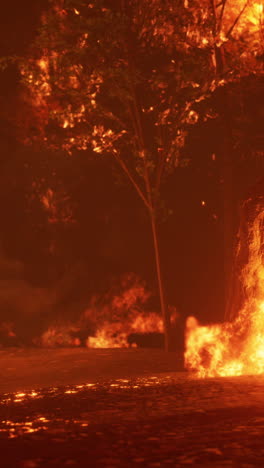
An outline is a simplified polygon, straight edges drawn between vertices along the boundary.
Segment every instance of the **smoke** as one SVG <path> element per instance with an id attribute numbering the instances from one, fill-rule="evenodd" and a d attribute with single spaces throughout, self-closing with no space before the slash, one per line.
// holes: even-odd
<path id="1" fill-rule="evenodd" d="M 9 259 L 0 251 L 0 346 L 10 346 L 25 343 L 30 343 L 32 336 L 40 331 L 41 327 L 42 318 L 47 311 L 52 309 L 56 301 L 56 294 L 54 290 L 40 287 L 35 287 L 23 278 L 25 275 L 23 263 Z"/>
<path id="2" fill-rule="evenodd" d="M 100 292 L 86 294 L 89 289 L 89 283 L 85 289 L 83 282 L 88 280 L 81 268 L 75 265 L 59 280 L 49 287 L 37 287 L 24 279 L 25 275 L 22 263 L 7 260 L 3 255 L 0 261 L 0 272 L 5 279 L 0 279 L 0 346 L 43 346 L 47 347 L 68 346 L 111 347 L 121 347 L 133 344 L 133 338 L 129 343 L 128 336 L 134 333 L 162 333 L 162 321 L 160 316 L 150 308 L 150 301 L 153 297 L 143 281 L 135 273 L 128 273 L 111 279 Z M 78 298 L 72 291 L 77 291 Z"/>
<path id="3" fill-rule="evenodd" d="M 151 296 L 144 283 L 138 276 L 132 273 L 128 273 L 114 279 L 104 293 L 98 294 L 93 294 L 80 315 L 78 320 L 66 323 L 62 321 L 51 324 L 48 329 L 40 338 L 39 343 L 43 346 L 57 346 L 61 345 L 96 347 L 126 347 L 133 343 L 129 342 L 128 337 L 133 333 L 143 333 L 162 332 L 162 321 L 159 315 L 148 309 L 148 302 Z"/>

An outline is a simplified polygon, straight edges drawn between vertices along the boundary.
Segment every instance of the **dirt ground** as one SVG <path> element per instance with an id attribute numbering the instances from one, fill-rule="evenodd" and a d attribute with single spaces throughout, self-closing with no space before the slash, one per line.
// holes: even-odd
<path id="1" fill-rule="evenodd" d="M 109 350 L 61 349 L 57 350 L 5 350 L 1 352 L 1 384 L 3 392 L 0 396 L 0 466 L 4 468 L 128 468 L 183 467 L 187 465 L 209 468 L 230 466 L 238 468 L 259 467 L 264 466 L 264 376 L 250 376 L 208 379 L 196 379 L 193 375 L 183 371 L 180 357 L 173 353 L 167 354 L 158 350 Z"/>
<path id="2" fill-rule="evenodd" d="M 157 373 L 183 371 L 183 358 L 177 353 L 168 353 L 158 349 L 139 349 L 135 348 L 109 349 L 67 348 L 46 349 L 42 348 L 5 348 L 0 351 L 0 393 L 7 392 L 21 391 L 33 388 L 83 383 L 83 381 L 100 382 L 110 379 L 130 377 Z"/>

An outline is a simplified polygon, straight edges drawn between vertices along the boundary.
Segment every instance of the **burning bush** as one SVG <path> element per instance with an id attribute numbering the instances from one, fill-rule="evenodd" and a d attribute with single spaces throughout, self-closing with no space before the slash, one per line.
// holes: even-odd
<path id="1" fill-rule="evenodd" d="M 97 329 L 95 336 L 87 339 L 87 346 L 92 347 L 125 347 L 129 346 L 128 337 L 131 333 L 160 332 L 163 330 L 161 317 L 157 313 L 146 311 L 147 303 L 151 295 L 142 280 L 135 275 L 130 273 L 123 276 L 119 285 L 115 284 L 107 294 L 102 298 L 93 297 L 92 306 L 85 311 L 84 316 L 91 320 L 96 319 Z"/>
<path id="2" fill-rule="evenodd" d="M 74 346 L 85 345 L 88 347 L 113 347 L 127 347 L 132 344 L 128 339 L 129 335 L 135 333 L 162 333 L 163 326 L 161 317 L 156 313 L 148 310 L 148 302 L 151 296 L 144 283 L 137 275 L 130 273 L 115 279 L 106 293 L 102 295 L 97 294 L 92 296 L 88 305 L 77 320 L 66 323 L 62 321 L 56 322 L 49 326 L 48 328 L 36 342 L 43 346 Z"/>

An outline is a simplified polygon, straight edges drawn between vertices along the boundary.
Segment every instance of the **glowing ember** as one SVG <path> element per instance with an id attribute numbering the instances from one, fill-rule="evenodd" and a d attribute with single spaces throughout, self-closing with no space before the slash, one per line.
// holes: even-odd
<path id="1" fill-rule="evenodd" d="M 244 306 L 234 321 L 208 326 L 200 326 L 194 317 L 189 317 L 186 326 L 186 343 L 185 362 L 186 368 L 196 371 L 198 377 L 226 376 L 248 374 L 264 374 L 264 272 L 263 249 L 263 233 L 264 213 L 262 209 L 256 217 L 249 230 L 249 257 L 248 262 L 243 272 L 243 282 L 247 297 Z"/>

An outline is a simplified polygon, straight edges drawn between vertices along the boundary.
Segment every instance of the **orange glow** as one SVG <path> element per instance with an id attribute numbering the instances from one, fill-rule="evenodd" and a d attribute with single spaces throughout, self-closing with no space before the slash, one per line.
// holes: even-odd
<path id="1" fill-rule="evenodd" d="M 106 127 L 101 131 L 98 125 L 93 133 L 89 127 L 89 132 L 78 124 L 90 124 L 91 115 L 98 105 L 98 100 L 104 80 L 103 75 L 98 71 L 87 75 L 84 66 L 80 63 L 69 64 L 65 74 L 63 67 L 60 71 L 61 58 L 69 52 L 65 43 L 65 49 L 59 52 L 55 50 L 56 39 L 51 32 L 48 47 L 41 50 L 41 58 L 30 59 L 27 64 L 21 67 L 21 75 L 31 95 L 26 97 L 31 101 L 31 104 L 42 118 L 43 133 L 49 117 L 60 127 L 66 130 L 62 147 L 70 153 L 74 147 L 80 150 L 85 150 L 90 146 L 96 154 L 100 154 L 105 151 L 114 153 L 116 149 L 116 144 L 123 135 L 122 131 L 118 132 Z M 216 34 L 210 28 L 203 28 L 203 22 L 207 23 L 209 18 L 212 13 L 211 2 L 205 2 L 201 7 L 201 21 L 194 18 L 186 28 L 186 35 L 188 40 L 183 47 L 189 48 L 190 44 L 213 51 L 215 44 L 218 48 L 227 43 L 226 57 L 238 55 L 235 58 L 244 63 L 257 56 L 261 48 L 261 37 L 263 26 L 263 0 L 227 0 L 222 11 L 223 2 L 216 2 Z M 81 108 L 72 105 L 72 98 L 66 105 L 65 100 L 54 96 L 65 96 L 69 90 L 80 90 L 85 88 L 85 101 L 81 102 Z M 165 24 L 161 23 L 155 27 L 154 36 L 160 36 L 165 41 L 175 40 L 173 26 L 169 21 Z M 63 30 L 70 27 L 67 21 L 69 11 L 63 9 L 59 2 L 53 9 L 53 14 L 58 17 L 59 28 Z M 80 30 L 76 39 L 76 46 L 80 49 L 89 49 L 89 34 Z M 194 125 L 198 119 L 198 115 L 193 109 L 189 109 L 186 122 Z M 212 80 L 210 87 L 211 91 L 225 83 L 225 80 Z M 243 45 L 243 53 L 237 51 L 233 39 L 240 40 Z M 211 63 L 216 70 L 217 58 L 211 53 Z M 78 127 L 77 137 L 68 134 L 71 129 Z M 166 110 L 161 117 L 161 122 L 167 122 L 168 115 Z M 83 14 L 76 8 L 72 8 L 71 12 L 78 16 Z M 183 5 L 186 9 L 191 8 L 189 2 L 185 0 Z M 151 106 L 142 112 L 152 112 L 155 108 Z M 46 25 L 47 17 L 43 14 L 42 23 Z M 192 82 L 193 87 L 199 87 L 199 83 Z M 250 72 L 247 63 L 245 73 Z M 88 4 L 86 8 L 91 8 L 92 4 Z M 258 66 L 254 61 L 254 68 Z M 175 63 L 174 58 L 170 62 Z M 180 145 L 180 137 L 177 140 Z"/>
<path id="2" fill-rule="evenodd" d="M 91 348 L 113 348 L 128 347 L 132 344 L 127 340 L 131 334 L 154 333 L 163 333 L 163 324 L 162 317 L 155 312 L 145 311 L 145 307 L 151 295 L 142 280 L 133 273 L 128 273 L 118 278 L 118 283 L 113 285 L 103 296 L 95 295 L 91 297 L 86 309 L 82 313 L 78 321 L 65 323 L 56 323 L 50 326 L 35 342 L 39 345 L 45 347 L 70 346 L 71 347 L 85 345 Z M 176 317 L 172 314 L 172 322 Z M 81 340 L 78 336 L 82 336 Z"/>
<path id="3" fill-rule="evenodd" d="M 47 59 L 43 57 L 43 58 L 38 61 L 38 64 L 39 66 L 43 72 L 47 72 L 48 70 L 48 66 L 49 64 Z"/>
<path id="4" fill-rule="evenodd" d="M 112 348 L 129 347 L 128 336 L 133 333 L 138 333 L 163 332 L 162 318 L 157 314 L 153 312 L 143 312 L 142 308 L 148 301 L 150 294 L 145 288 L 141 281 L 132 274 L 127 274 L 121 280 L 121 292 L 114 294 L 112 298 L 108 298 L 108 304 L 101 308 L 91 305 L 85 312 L 86 318 L 98 317 L 98 321 L 99 325 L 97 329 L 96 335 L 88 338 L 86 343 L 87 347 L 94 348 Z"/>
<path id="5" fill-rule="evenodd" d="M 97 332 L 95 337 L 89 337 L 87 340 L 87 347 L 94 348 L 113 348 L 130 347 L 127 338 L 132 333 L 140 333 L 163 332 L 163 325 L 161 317 L 154 313 L 146 314 L 136 313 L 134 318 L 115 323 L 107 322 L 102 325 Z"/>
<path id="6" fill-rule="evenodd" d="M 200 326 L 194 317 L 189 317 L 186 324 L 186 341 L 185 364 L 187 369 L 194 370 L 199 377 L 246 375 L 260 374 L 264 373 L 264 272 L 262 234 L 264 218 L 264 212 L 259 212 L 250 230 L 249 249 L 249 261 L 243 272 L 243 281 L 247 297 L 244 306 L 234 321 L 207 326 Z"/>
<path id="7" fill-rule="evenodd" d="M 79 346 L 80 342 L 75 340 L 77 339 L 73 337 L 74 333 L 80 329 L 77 326 L 65 324 L 63 325 L 50 326 L 42 335 L 38 343 L 39 344 L 44 347 L 51 347 L 64 346 Z"/>
<path id="8" fill-rule="evenodd" d="M 87 347 L 92 348 L 115 348 L 128 347 L 127 336 L 126 332 L 122 332 L 122 328 L 123 328 L 121 323 L 115 324 L 110 323 L 106 323 L 102 328 L 98 330 L 95 337 L 89 337 L 86 343 Z"/>
<path id="9" fill-rule="evenodd" d="M 139 333 L 162 332 L 163 330 L 163 322 L 161 317 L 154 313 L 151 313 L 147 315 L 137 314 L 133 320 L 131 324 L 131 328 L 133 332 Z"/>
<path id="10" fill-rule="evenodd" d="M 45 412 L 35 414 L 35 411 L 30 411 L 23 420 L 19 414 L 14 413 L 12 418 L 6 419 L 2 418 L 0 422 L 0 429 L 1 437 L 6 434 L 8 438 L 20 438 L 27 434 L 31 438 L 31 434 L 38 433 L 42 434 L 47 430 L 50 434 L 55 433 L 68 434 L 68 428 L 74 424 L 75 428 L 88 428 L 92 422 L 87 419 L 88 413 L 83 411 L 79 419 L 65 419 L 59 414 L 53 414 L 51 420 Z M 149 376 L 130 379 L 117 379 L 109 381 L 107 388 L 113 393 L 118 392 L 122 389 L 137 389 L 147 387 L 152 387 L 167 384 L 171 377 L 162 375 L 163 376 Z M 67 386 L 64 392 L 69 400 L 83 393 L 87 395 L 89 391 L 101 391 L 102 382 L 95 382 L 93 383 L 85 383 L 82 385 L 75 385 Z M 1 404 L 11 404 L 16 403 L 16 399 L 17 393 L 10 393 L 1 395 L 5 397 L 1 399 Z M 61 390 L 56 387 L 52 387 L 49 391 L 56 398 L 58 395 L 61 399 Z M 47 388 L 37 391 L 40 398 L 47 398 Z M 24 398 L 28 399 L 32 396 L 31 391 L 24 393 Z"/>
<path id="11" fill-rule="evenodd" d="M 225 3 L 224 14 L 222 24 L 222 29 L 220 35 L 222 36 L 222 40 L 225 41 L 226 39 L 225 34 L 233 25 L 232 32 L 234 36 L 240 35 L 246 32 L 249 34 L 253 34 L 258 31 L 262 23 L 263 17 L 263 0 L 238 0 L 234 2 L 233 0 L 229 0 Z M 222 5 L 219 3 L 219 9 L 222 10 Z"/>
<path id="12" fill-rule="evenodd" d="M 44 193 L 40 193 L 40 201 L 44 209 L 48 215 L 48 219 L 49 223 L 53 224 L 60 223 L 66 224 L 70 224 L 75 222 L 73 215 L 70 199 L 66 192 L 62 190 L 55 192 L 52 188 L 47 188 Z"/>

